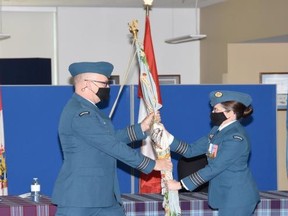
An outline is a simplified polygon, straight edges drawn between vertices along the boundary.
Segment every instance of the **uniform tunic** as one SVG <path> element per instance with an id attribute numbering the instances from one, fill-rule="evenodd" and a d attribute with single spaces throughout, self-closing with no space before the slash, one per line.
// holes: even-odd
<path id="1" fill-rule="evenodd" d="M 171 145 L 171 150 L 183 155 L 184 157 L 188 158 L 207 153 L 210 144 L 216 145 L 217 149 L 216 157 L 208 157 L 208 163 L 205 167 L 185 178 L 181 180 L 187 188 L 192 191 L 209 180 L 208 199 L 209 204 L 213 209 L 230 208 L 237 208 L 243 206 L 256 204 L 260 199 L 258 190 L 251 173 L 248 167 L 248 163 L 250 151 L 250 143 L 244 128 L 237 120 L 217 133 L 218 126 L 213 127 L 211 131 L 208 135 L 201 138 L 194 143 L 190 145 L 184 142 L 175 139 Z"/>
<path id="2" fill-rule="evenodd" d="M 121 130 L 115 130 L 110 119 L 93 104 L 75 93 L 65 106 L 61 116 L 58 130 L 63 154 L 63 163 L 59 174 L 55 184 L 52 196 L 52 202 L 60 206 L 83 207 L 108 207 L 115 204 L 115 197 L 118 202 L 121 202 L 120 193 L 117 176 L 117 159 L 145 173 L 151 172 L 155 165 L 154 161 L 142 155 L 137 151 L 128 146 L 127 144 L 137 140 L 143 139 L 147 136 L 142 132 L 140 125 L 130 126 Z"/>

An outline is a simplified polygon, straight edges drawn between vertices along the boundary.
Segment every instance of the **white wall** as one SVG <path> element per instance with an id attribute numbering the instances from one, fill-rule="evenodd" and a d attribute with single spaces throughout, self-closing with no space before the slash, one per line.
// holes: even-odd
<path id="1" fill-rule="evenodd" d="M 135 19 L 139 20 L 139 39 L 143 41 L 145 12 L 143 9 L 130 8 L 128 9 L 122 8 L 58 8 L 58 36 L 59 42 L 58 47 L 59 53 L 59 84 L 66 84 L 69 76 L 67 69 L 70 63 L 77 61 L 95 61 L 102 60 L 111 61 L 115 67 L 113 74 L 120 75 L 120 82 L 123 82 L 123 78 L 128 67 L 129 60 L 133 54 L 132 46 L 129 38 L 131 35 L 128 28 L 128 23 Z M 154 48 L 157 64 L 159 74 L 181 74 L 182 83 L 199 83 L 199 42 L 193 43 L 187 43 L 179 45 L 170 45 L 165 43 L 164 40 L 173 36 L 186 34 L 193 32 L 193 22 L 195 14 L 195 10 L 189 9 L 153 9 L 150 13 L 150 18 Z M 131 70 L 132 76 L 129 83 L 137 83 L 137 69 L 134 65 Z M 137 63 L 135 58 L 134 64 Z"/>
<path id="2" fill-rule="evenodd" d="M 135 19 L 139 20 L 139 39 L 143 41 L 144 28 L 145 10 L 141 8 L 99 8 L 91 7 L 87 8 L 71 7 L 63 7 L 55 8 L 55 12 L 48 13 L 39 8 L 33 8 L 33 13 L 26 9 L 23 13 L 23 8 L 19 7 L 12 9 L 3 8 L 3 32 L 11 34 L 11 39 L 0 41 L 0 58 L 27 57 L 51 57 L 54 65 L 53 78 L 53 84 L 67 85 L 70 76 L 67 68 L 72 62 L 79 61 L 94 61 L 105 60 L 110 61 L 115 65 L 114 74 L 120 76 L 120 82 L 124 82 L 123 77 L 128 67 L 128 63 L 133 50 L 129 40 L 130 33 L 128 29 L 128 23 Z M 150 10 L 150 16 L 152 36 L 154 44 L 154 50 L 159 74 L 181 74 L 181 84 L 198 84 L 200 79 L 199 46 L 199 41 L 173 45 L 163 42 L 168 38 L 190 34 L 195 34 L 196 30 L 195 23 L 195 9 L 157 9 Z M 131 70 L 132 76 L 128 84 L 136 84 L 138 78 L 135 58 L 134 65 Z"/>
<path id="3" fill-rule="evenodd" d="M 55 42 L 54 27 L 55 8 L 33 8 L 3 7 L 2 22 L 2 32 L 11 36 L 10 39 L 0 40 L 0 58 L 52 58 L 52 68 L 54 68 L 54 61 L 55 57 L 54 50 L 55 50 L 54 43 Z M 52 80 L 54 80 L 54 76 L 52 76 Z M 54 69 L 52 72 L 54 73 Z"/>

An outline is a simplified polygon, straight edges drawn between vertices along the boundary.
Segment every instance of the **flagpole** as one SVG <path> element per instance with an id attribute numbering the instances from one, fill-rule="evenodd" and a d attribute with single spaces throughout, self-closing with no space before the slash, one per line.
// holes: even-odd
<path id="1" fill-rule="evenodd" d="M 131 70 L 131 67 L 134 60 L 136 56 L 136 52 L 135 52 L 131 54 L 130 59 L 128 65 L 128 67 L 125 73 L 124 80 L 124 81 L 121 85 L 116 98 L 109 114 L 109 118 L 112 118 L 113 115 L 119 99 L 121 94 L 124 87 L 127 83 L 128 76 Z M 132 48 L 134 48 L 134 39 L 133 41 Z"/>
<path id="2" fill-rule="evenodd" d="M 151 0 L 144 0 L 145 4 L 146 14 L 145 31 L 144 42 L 144 46 L 139 42 L 137 36 L 138 30 L 137 26 L 138 22 L 131 22 L 136 25 L 131 25 L 129 30 L 133 35 L 135 42 L 137 53 L 138 60 L 140 68 L 139 80 L 139 84 L 141 91 L 139 95 L 141 99 L 144 103 L 148 112 L 155 111 L 159 110 L 162 106 L 162 102 L 161 98 L 159 82 L 152 41 L 149 17 L 149 9 L 151 8 L 152 2 Z M 173 176 L 172 171 L 161 171 L 160 181 L 154 182 L 154 188 L 159 186 L 163 196 L 163 201 L 162 205 L 165 210 L 165 216 L 177 216 L 181 215 L 181 209 L 180 207 L 178 191 L 173 191 L 168 189 L 164 182 L 168 180 L 172 180 Z M 145 144 L 149 144 L 156 153 L 155 158 L 162 159 L 166 158 L 171 160 L 170 148 L 168 142 L 168 135 L 164 130 L 164 126 L 158 122 L 154 122 L 150 131 L 151 135 L 151 140 Z M 155 141 L 152 137 L 157 138 Z M 160 137 L 158 133 L 156 133 L 160 131 Z"/>
<path id="3" fill-rule="evenodd" d="M 136 51 L 133 51 L 135 52 L 131 54 L 129 61 L 128 66 L 125 73 L 124 80 L 124 81 L 121 85 L 116 98 L 109 114 L 109 118 L 112 118 L 113 115 L 119 99 L 121 94 L 124 87 L 127 83 L 127 81 L 131 68 L 133 62 L 136 56 Z M 137 36 L 138 29 L 133 29 L 133 31 L 136 31 L 133 34 L 132 51 L 134 48 L 134 46 Z M 130 32 L 132 33 L 130 29 L 132 24 L 130 23 L 128 23 Z M 136 22 L 138 21 L 134 21 L 132 22 Z M 134 25 L 136 25 L 135 23 Z"/>
<path id="4" fill-rule="evenodd" d="M 153 0 L 144 0 L 144 4 L 146 12 L 146 16 L 149 16 L 149 9 L 150 11 L 152 6 Z"/>
<path id="5" fill-rule="evenodd" d="M 149 17 L 149 12 L 151 9 L 151 5 L 145 5 L 146 15 L 147 16 Z"/>

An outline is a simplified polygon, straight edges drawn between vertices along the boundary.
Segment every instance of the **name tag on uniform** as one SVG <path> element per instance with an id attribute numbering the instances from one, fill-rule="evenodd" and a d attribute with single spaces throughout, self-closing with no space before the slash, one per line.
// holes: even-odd
<path id="1" fill-rule="evenodd" d="M 209 158 L 215 158 L 217 156 L 218 146 L 219 145 L 215 144 L 210 143 L 208 150 L 207 155 Z"/>

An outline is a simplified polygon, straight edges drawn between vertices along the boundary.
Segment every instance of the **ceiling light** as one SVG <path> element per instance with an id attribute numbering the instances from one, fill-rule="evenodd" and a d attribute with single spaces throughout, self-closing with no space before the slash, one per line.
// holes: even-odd
<path id="1" fill-rule="evenodd" d="M 198 0 L 195 0 L 195 14 L 196 30 L 196 34 L 190 34 L 173 38 L 165 40 L 165 42 L 171 44 L 175 44 L 187 42 L 200 40 L 207 37 L 207 35 L 202 34 L 198 34 L 199 30 L 198 23 Z"/>
<path id="2" fill-rule="evenodd" d="M 0 40 L 2 40 L 10 38 L 10 35 L 6 34 L 0 33 Z"/>
<path id="3" fill-rule="evenodd" d="M 7 34 L 2 33 L 2 0 L 0 0 L 0 40 L 2 40 L 10 38 L 10 36 L 11 35 Z"/>
<path id="4" fill-rule="evenodd" d="M 198 35 L 200 34 L 196 35 L 190 34 L 192 35 L 187 35 L 173 38 L 165 40 L 165 42 L 171 44 L 175 44 L 187 42 L 198 40 L 200 40 L 207 37 L 207 35 L 202 35 L 204 34 Z"/>

